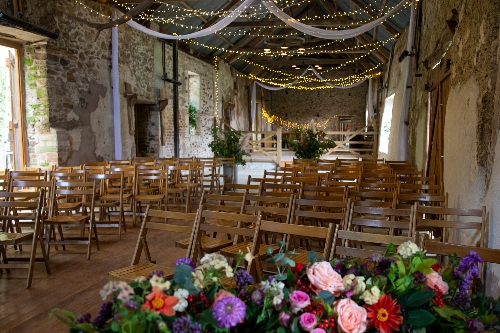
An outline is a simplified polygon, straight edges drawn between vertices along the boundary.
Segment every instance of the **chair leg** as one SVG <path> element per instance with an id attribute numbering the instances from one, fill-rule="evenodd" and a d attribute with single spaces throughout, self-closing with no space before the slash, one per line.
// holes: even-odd
<path id="1" fill-rule="evenodd" d="M 35 227 L 35 231 L 33 236 L 31 253 L 30 256 L 28 270 L 28 274 L 26 288 L 30 288 L 32 280 L 34 266 L 36 255 L 37 243 L 38 237 L 37 233 L 38 229 L 39 228 Z"/>

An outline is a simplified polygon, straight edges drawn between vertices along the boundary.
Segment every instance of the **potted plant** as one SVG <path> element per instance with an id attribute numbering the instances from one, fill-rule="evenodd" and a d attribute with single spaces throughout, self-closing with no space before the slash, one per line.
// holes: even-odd
<path id="1" fill-rule="evenodd" d="M 213 140 L 208 145 L 211 149 L 215 157 L 224 158 L 230 158 L 235 157 L 235 165 L 245 165 L 246 163 L 242 156 L 251 156 L 242 147 L 247 144 L 246 135 L 243 140 L 241 139 L 242 135 L 242 131 L 230 129 L 223 130 L 219 127 L 212 127 L 211 129 Z"/>
<path id="2" fill-rule="evenodd" d="M 322 131 L 314 132 L 311 128 L 303 129 L 297 128 L 294 130 L 295 138 L 296 139 L 288 141 L 288 147 L 295 151 L 295 157 L 299 159 L 316 159 L 320 158 L 323 154 L 327 152 L 329 148 L 335 147 L 335 144 L 333 140 L 327 138 L 325 133 Z"/>

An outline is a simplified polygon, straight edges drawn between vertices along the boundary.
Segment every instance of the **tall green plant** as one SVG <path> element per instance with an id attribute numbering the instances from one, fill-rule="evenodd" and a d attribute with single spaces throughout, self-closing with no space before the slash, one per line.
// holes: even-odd
<path id="1" fill-rule="evenodd" d="M 211 143 L 208 145 L 211 149 L 215 157 L 228 158 L 235 157 L 235 164 L 243 165 L 247 164 L 245 160 L 243 160 L 243 156 L 249 156 L 251 155 L 241 148 L 240 143 L 242 132 L 240 131 L 230 129 L 226 130 L 216 127 L 212 127 L 211 130 L 213 139 Z"/>
<path id="2" fill-rule="evenodd" d="M 308 129 L 302 130 L 297 127 L 294 131 L 295 136 L 295 140 L 291 141 L 288 141 L 289 148 L 295 151 L 295 157 L 302 159 L 318 159 L 329 150 L 327 149 L 335 146 L 334 141 L 330 139 L 326 138 L 326 134 L 321 131 L 315 133 L 312 129 Z"/>

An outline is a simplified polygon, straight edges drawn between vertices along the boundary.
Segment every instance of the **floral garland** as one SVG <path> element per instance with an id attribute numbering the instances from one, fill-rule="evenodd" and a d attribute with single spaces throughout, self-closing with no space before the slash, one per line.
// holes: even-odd
<path id="1" fill-rule="evenodd" d="M 398 246 L 397 252 L 390 244 L 385 255 L 375 254 L 366 260 L 355 258 L 335 259 L 331 262 L 319 261 L 314 251 L 307 256 L 311 263 L 306 265 L 292 261 L 295 252 L 285 251 L 283 242 L 279 252 L 274 254 L 269 249 L 267 261 L 280 267 L 279 273 L 255 285 L 251 275 L 241 268 L 235 272 L 224 257 L 218 254 L 205 254 L 196 267 L 187 257 L 177 260 L 173 280 L 166 280 L 161 271 L 154 272 L 147 278 L 142 278 L 130 283 L 112 281 L 105 285 L 100 294 L 105 302 L 97 316 L 92 320 L 89 314 L 77 315 L 65 310 L 54 309 L 52 314 L 70 327 L 70 332 L 275 332 L 310 332 L 315 333 L 338 332 L 348 333 L 377 332 L 389 333 L 396 332 L 480 332 L 499 329 L 500 302 L 470 291 L 479 274 L 480 257 L 474 251 L 460 260 L 455 256 L 449 256 L 449 267 L 444 267 L 433 258 L 426 258 L 423 251 L 410 241 Z M 224 277 L 235 280 L 231 288 L 222 284 Z M 251 264 L 253 257 L 248 253 L 244 259 Z M 237 259 L 237 268 L 243 257 L 241 253 Z"/>

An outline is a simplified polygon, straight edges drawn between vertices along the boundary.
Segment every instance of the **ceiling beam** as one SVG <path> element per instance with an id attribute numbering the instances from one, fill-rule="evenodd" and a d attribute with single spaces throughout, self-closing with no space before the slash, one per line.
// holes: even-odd
<path id="1" fill-rule="evenodd" d="M 376 13 L 358 0 L 351 0 L 351 3 L 355 4 L 357 6 L 365 12 L 370 16 L 375 19 L 379 17 L 378 13 Z M 389 21 L 386 21 L 380 24 L 391 34 L 395 36 L 399 35 L 399 31 L 398 31 L 387 22 Z"/>
<path id="2" fill-rule="evenodd" d="M 119 4 L 137 4 L 141 3 L 141 0 L 115 0 L 112 2 Z M 166 3 L 178 2 L 179 3 L 183 1 L 175 0 L 161 0 L 161 2 Z M 185 1 L 192 2 L 197 1 L 199 0 L 183 0 Z M 108 0 L 107 2 L 111 2 L 112 1 Z M 101 0 L 100 2 L 102 2 Z"/>
<path id="3" fill-rule="evenodd" d="M 317 52 L 326 51 L 343 51 L 338 53 L 340 53 L 345 54 L 343 53 L 350 54 L 365 54 L 369 52 L 369 50 L 358 49 L 356 50 L 346 50 L 340 49 L 337 47 L 325 47 L 320 49 L 314 50 L 308 50 L 304 51 L 304 54 L 317 54 Z M 265 48 L 239 48 L 238 51 L 243 52 L 247 52 L 264 53 Z M 281 51 L 281 49 L 276 47 L 269 47 L 268 49 L 272 51 Z M 330 53 L 333 54 L 337 54 L 335 53 Z M 289 47 L 288 52 L 290 49 Z"/>
<path id="4" fill-rule="evenodd" d="M 349 59 L 306 59 L 297 58 L 293 60 L 288 60 L 266 61 L 256 61 L 254 62 L 263 66 L 268 66 L 293 65 L 317 65 L 315 64 L 321 65 L 325 64 L 326 65 L 336 65 L 345 64 Z"/>
<path id="5" fill-rule="evenodd" d="M 345 19 L 319 19 L 315 20 L 307 20 L 300 22 L 310 26 L 338 27 L 356 27 L 361 25 L 365 23 L 360 21 L 356 21 Z M 274 20 L 268 22 L 264 21 L 248 22 L 234 22 L 230 23 L 227 27 L 273 27 L 271 28 L 289 27 L 286 23 L 280 20 Z"/>

